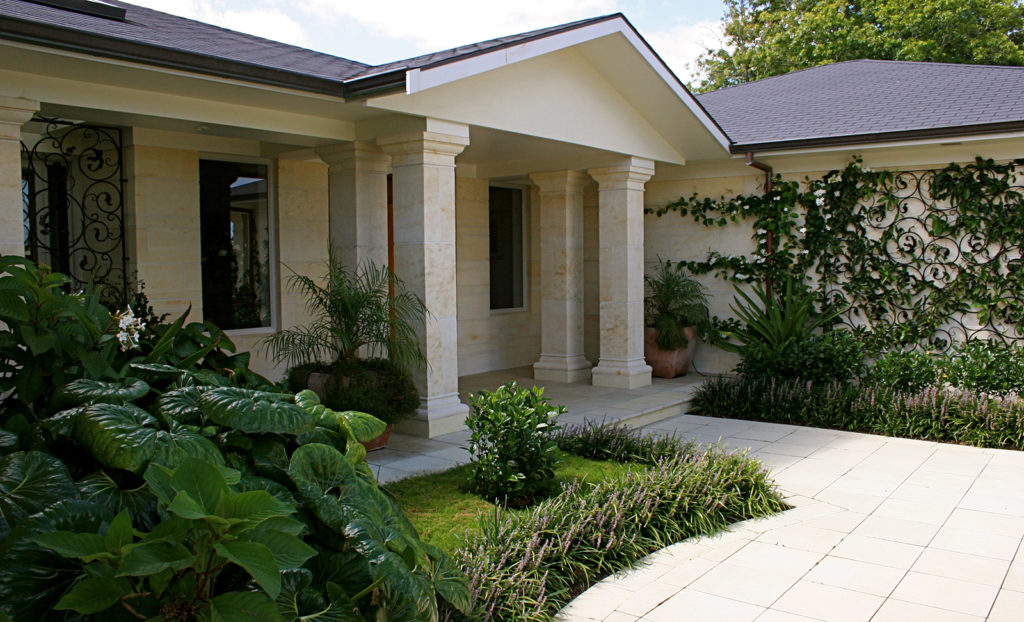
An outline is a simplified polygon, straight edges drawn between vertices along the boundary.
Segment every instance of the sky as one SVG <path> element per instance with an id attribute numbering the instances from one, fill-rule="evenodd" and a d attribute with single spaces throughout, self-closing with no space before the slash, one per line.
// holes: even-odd
<path id="1" fill-rule="evenodd" d="M 319 0 L 127 0 L 131 3 L 370 64 L 381 64 L 461 45 L 615 12 L 622 12 L 684 82 L 695 77 L 694 60 L 707 48 L 721 47 L 721 18 L 725 9 L 719 0 Z"/>

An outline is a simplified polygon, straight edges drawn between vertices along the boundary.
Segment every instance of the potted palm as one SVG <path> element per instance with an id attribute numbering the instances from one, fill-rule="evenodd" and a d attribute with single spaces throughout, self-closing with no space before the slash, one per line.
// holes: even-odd
<path id="1" fill-rule="evenodd" d="M 710 327 L 708 301 L 705 288 L 685 272 L 681 264 L 673 264 L 669 261 L 659 261 L 657 271 L 644 277 L 649 292 L 645 300 L 646 323 L 644 344 L 646 362 L 651 367 L 653 376 L 669 378 L 687 374 L 694 355 L 698 338 L 706 335 Z"/>
<path id="2" fill-rule="evenodd" d="M 416 324 L 423 321 L 427 312 L 422 300 L 407 289 L 388 267 L 366 262 L 353 271 L 348 269 L 333 255 L 327 260 L 327 274 L 320 280 L 293 272 L 289 284 L 305 297 L 307 310 L 313 319 L 309 324 L 279 331 L 264 341 L 264 346 L 276 362 L 289 365 L 287 381 L 290 390 L 297 391 L 308 388 L 314 391 L 329 408 L 341 411 L 351 410 L 369 413 L 389 424 L 383 438 L 369 444 L 368 449 L 383 446 L 390 435 L 394 423 L 415 411 L 419 404 L 419 396 L 409 374 L 411 369 L 425 362 L 415 329 Z"/>

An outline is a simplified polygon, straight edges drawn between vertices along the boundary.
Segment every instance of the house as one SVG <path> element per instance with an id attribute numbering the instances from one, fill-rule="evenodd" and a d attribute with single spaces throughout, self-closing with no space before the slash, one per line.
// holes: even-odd
<path id="1" fill-rule="evenodd" d="M 749 232 L 725 231 L 715 238 L 686 220 L 645 220 L 643 206 L 658 206 L 694 191 L 711 194 L 759 191 L 763 173 L 746 161 L 798 178 L 842 165 L 856 152 L 872 167 L 926 168 L 983 155 L 1001 160 L 1021 155 L 1024 144 L 1024 68 L 860 61 L 821 67 L 693 97 L 621 13 L 470 45 L 377 67 L 254 37 L 113 0 L 0 0 L 0 252 L 26 254 L 83 280 L 97 280 L 115 296 L 141 283 L 157 311 L 178 314 L 191 304 L 193 319 L 210 318 L 248 349 L 276 329 L 304 322 L 304 301 L 285 284 L 290 271 L 317 275 L 332 247 L 349 266 L 368 261 L 389 264 L 431 310 L 421 335 L 429 365 L 415 376 L 424 402 L 409 430 L 429 436 L 460 428 L 467 410 L 458 397 L 458 376 L 531 364 L 540 381 L 583 382 L 628 389 L 651 383 L 642 347 L 644 266 L 660 257 L 699 258 L 711 247 L 724 252 L 749 252 Z M 704 369 L 728 364 L 711 350 L 703 355 Z M 270 375 L 282 372 L 258 355 L 253 368 Z"/>

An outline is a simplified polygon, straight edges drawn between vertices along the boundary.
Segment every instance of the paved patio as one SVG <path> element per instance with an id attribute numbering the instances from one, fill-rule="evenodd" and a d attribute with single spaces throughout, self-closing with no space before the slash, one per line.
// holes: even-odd
<path id="1" fill-rule="evenodd" d="M 800 622 L 1013 621 L 1024 620 L 1024 452 L 982 449 L 811 428 L 682 415 L 648 426 L 648 430 L 673 432 L 702 441 L 721 439 L 729 448 L 747 447 L 768 465 L 792 509 L 774 517 L 737 524 L 723 535 L 679 543 L 649 556 L 644 567 L 604 580 L 579 597 L 561 613 L 565 621 L 642 622 Z"/>
<path id="2" fill-rule="evenodd" d="M 622 420 L 654 433 L 673 433 L 702 442 L 719 442 L 733 449 L 747 448 L 767 465 L 792 509 L 770 518 L 736 524 L 725 534 L 676 544 L 650 556 L 641 567 L 601 581 L 570 604 L 559 617 L 566 622 L 771 622 L 1018 621 L 1024 619 L 1024 452 L 982 449 L 811 428 L 684 415 L 692 391 L 702 379 L 691 376 L 631 391 L 576 385 L 547 384 L 546 395 L 570 408 L 562 423 L 607 419 Z M 467 431 L 429 440 L 396 434 L 387 448 L 370 454 L 368 459 L 381 482 L 429 471 L 442 470 L 466 460 Z M 528 368 L 462 378 L 459 387 L 464 395 L 514 379 L 532 385 Z"/>

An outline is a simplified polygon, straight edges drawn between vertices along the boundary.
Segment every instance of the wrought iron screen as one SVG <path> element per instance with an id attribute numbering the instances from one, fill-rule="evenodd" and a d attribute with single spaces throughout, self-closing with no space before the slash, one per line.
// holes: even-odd
<path id="1" fill-rule="evenodd" d="M 116 305 L 124 305 L 128 292 L 125 229 L 122 135 L 121 129 L 36 117 L 29 128 L 42 127 L 29 144 L 23 143 L 23 198 L 26 257 L 70 276 L 76 289 L 92 283 L 99 289 L 104 300 Z"/>
<path id="2" fill-rule="evenodd" d="M 939 170 L 901 171 L 873 200 L 859 205 L 862 239 L 846 239 L 839 245 L 846 250 L 828 258 L 829 266 L 819 283 L 828 299 L 851 305 L 843 320 L 847 325 L 883 328 L 898 339 L 903 334 L 919 346 L 943 351 L 955 344 L 974 339 L 994 340 L 1004 343 L 1024 342 L 1024 271 L 1021 223 L 1024 206 L 1024 187 L 1011 185 L 986 197 L 982 204 L 964 205 L 956 197 L 937 199 L 932 188 Z"/>

